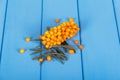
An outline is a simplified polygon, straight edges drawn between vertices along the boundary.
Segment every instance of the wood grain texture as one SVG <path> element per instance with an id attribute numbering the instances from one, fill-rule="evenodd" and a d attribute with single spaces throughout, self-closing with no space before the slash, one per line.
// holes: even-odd
<path id="1" fill-rule="evenodd" d="M 29 55 L 30 53 L 29 48 L 34 48 L 35 46 L 39 46 L 36 43 L 32 42 L 28 43 L 24 41 L 25 37 L 30 37 L 35 38 L 39 37 L 40 32 L 41 12 L 41 1 L 39 0 L 30 0 L 32 1 L 26 0 L 22 0 L 18 1 L 14 0 L 9 0 L 8 5 L 8 10 L 6 19 L 5 30 L 4 40 L 3 45 L 2 56 L 1 67 L 0 80 L 40 80 L 40 69 L 39 62 L 35 61 L 33 61 L 31 56 Z M 21 48 L 25 48 L 26 50 L 27 51 L 23 54 L 19 54 L 18 50 Z"/>
<path id="2" fill-rule="evenodd" d="M 81 23 L 82 33 L 81 32 L 82 37 L 82 41 L 85 48 L 84 48 L 83 52 L 84 70 L 85 80 L 119 80 L 120 78 L 119 73 L 120 75 L 120 62 L 119 64 L 120 58 L 120 48 L 116 26 L 113 12 L 112 1 L 108 0 L 94 0 L 88 1 L 90 0 L 85 0 L 83 1 L 79 0 L 79 4 L 80 14 Z"/>
<path id="3" fill-rule="evenodd" d="M 77 80 L 82 80 L 81 63 L 81 59 L 80 59 L 81 54 L 79 50 L 77 50 L 77 53 L 73 55 L 69 55 L 69 59 L 63 66 L 60 62 L 56 61 L 46 62 L 42 65 L 42 80 L 74 80 L 72 79 Z M 51 0 L 53 1 L 49 0 L 44 0 L 43 5 L 44 8 L 43 13 L 43 24 L 42 28 L 43 27 L 42 31 L 44 32 L 45 31 L 47 27 L 52 27 L 56 25 L 60 25 L 56 23 L 55 24 L 55 19 L 60 19 L 61 22 L 66 21 L 68 21 L 68 18 L 72 17 L 76 19 L 75 20 L 78 24 L 77 8 L 76 1 L 74 0 Z M 77 36 L 71 39 L 70 44 L 73 44 L 72 40 L 77 39 L 79 40 L 79 34 L 77 34 Z"/>

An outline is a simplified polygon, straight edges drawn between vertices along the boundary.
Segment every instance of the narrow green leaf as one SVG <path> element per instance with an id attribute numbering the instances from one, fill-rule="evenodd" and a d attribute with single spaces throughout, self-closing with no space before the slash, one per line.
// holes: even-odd
<path id="1" fill-rule="evenodd" d="M 39 39 L 33 39 L 30 41 L 42 41 Z"/>

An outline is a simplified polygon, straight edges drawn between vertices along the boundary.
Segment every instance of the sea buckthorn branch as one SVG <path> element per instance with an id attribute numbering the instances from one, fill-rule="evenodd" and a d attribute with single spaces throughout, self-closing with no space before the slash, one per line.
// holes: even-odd
<path id="1" fill-rule="evenodd" d="M 80 29 L 76 23 L 75 23 L 73 18 L 70 18 L 69 21 L 61 23 L 60 25 L 52 27 L 53 28 L 47 28 L 47 29 L 42 36 L 41 34 L 39 38 L 40 39 L 36 39 L 32 41 L 40 41 L 42 43 L 43 47 L 44 48 L 38 48 L 30 49 L 33 53 L 31 55 L 37 54 L 38 55 L 34 57 L 33 60 L 37 60 L 42 63 L 45 61 L 49 61 L 54 60 L 60 61 L 63 65 L 65 60 L 66 62 L 68 59 L 68 55 L 66 53 L 68 52 L 69 54 L 73 54 L 77 51 L 76 50 L 75 46 L 71 45 L 70 46 L 67 42 L 67 40 L 73 37 L 77 34 Z M 77 39 L 76 41 L 74 41 L 75 44 L 79 44 L 78 43 Z M 56 23 L 60 22 L 60 20 L 56 20 L 55 19 Z M 30 41 L 30 39 L 26 39 L 26 41 Z M 42 53 L 42 54 L 39 53 L 43 52 Z"/>
<path id="2" fill-rule="evenodd" d="M 74 19 L 71 18 L 71 20 L 70 18 L 68 22 L 64 22 L 57 26 L 55 26 L 51 28 L 50 29 L 50 30 L 45 31 L 45 33 L 44 34 L 40 36 L 40 40 L 42 40 L 42 43 L 46 48 L 50 48 L 57 45 L 61 45 L 61 43 L 62 43 L 68 39 L 69 39 L 75 36 L 80 29 L 76 23 L 75 24 Z"/>

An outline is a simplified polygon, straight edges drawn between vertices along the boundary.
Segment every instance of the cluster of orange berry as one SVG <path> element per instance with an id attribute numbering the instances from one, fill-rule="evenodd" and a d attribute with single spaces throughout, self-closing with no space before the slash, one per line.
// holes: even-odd
<path id="1" fill-rule="evenodd" d="M 57 45 L 61 45 L 60 44 L 68 39 L 69 39 L 74 36 L 76 35 L 76 34 L 80 29 L 76 23 L 75 23 L 73 18 L 69 18 L 69 21 L 68 22 L 64 22 L 57 26 L 50 28 L 50 30 L 48 30 L 43 34 L 45 35 L 41 35 L 40 38 L 42 40 L 42 44 L 47 48 L 50 48 Z"/>

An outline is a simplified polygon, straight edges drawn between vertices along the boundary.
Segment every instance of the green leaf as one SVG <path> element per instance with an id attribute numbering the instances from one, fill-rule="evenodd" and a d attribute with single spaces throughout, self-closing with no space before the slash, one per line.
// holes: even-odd
<path id="1" fill-rule="evenodd" d="M 33 39 L 30 41 L 42 41 L 39 39 Z"/>
<path id="2" fill-rule="evenodd" d="M 41 53 L 38 51 L 34 51 L 34 52 L 29 55 L 31 55 Z"/>
<path id="3" fill-rule="evenodd" d="M 41 58 L 41 56 L 37 56 L 31 59 L 35 60 L 39 60 L 37 59 Z"/>
<path id="4" fill-rule="evenodd" d="M 56 52 L 64 54 L 57 46 L 56 49 L 55 47 Z"/>

